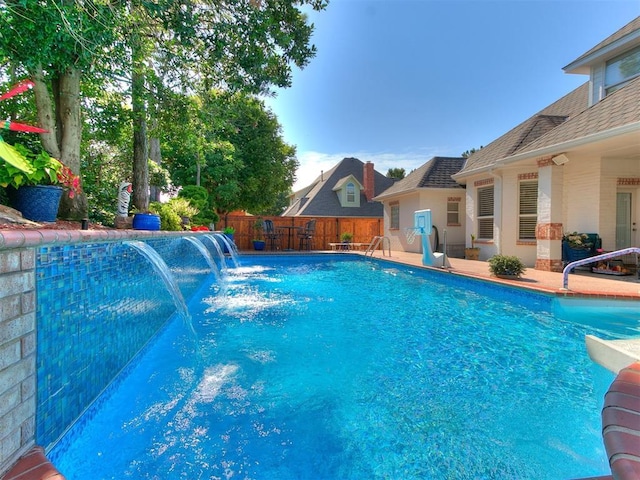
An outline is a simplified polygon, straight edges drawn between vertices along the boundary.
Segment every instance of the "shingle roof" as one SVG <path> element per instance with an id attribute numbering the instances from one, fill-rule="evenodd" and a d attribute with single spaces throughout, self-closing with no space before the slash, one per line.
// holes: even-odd
<path id="1" fill-rule="evenodd" d="M 632 81 L 624 87 L 609 95 L 588 109 L 575 116 L 518 152 L 523 153 L 537 150 L 545 147 L 563 143 L 572 140 L 583 138 L 620 127 L 637 123 L 640 133 L 640 77 Z"/>
<path id="2" fill-rule="evenodd" d="M 571 73 L 573 72 L 588 73 L 588 71 L 581 71 L 580 68 L 583 67 L 588 60 L 593 54 L 613 45 L 616 42 L 626 36 L 640 30 L 640 16 L 639 16 L 607 38 L 579 57 L 568 65 L 562 69 Z"/>
<path id="3" fill-rule="evenodd" d="M 566 122 L 581 113 L 587 108 L 588 100 L 588 82 L 576 89 L 555 102 L 481 149 L 473 153 L 468 159 L 460 174 L 488 167 L 494 164 L 499 160 L 510 156 L 523 150 L 533 142 L 545 137 L 559 125 Z"/>
<path id="4" fill-rule="evenodd" d="M 383 217 L 383 205 L 377 201 L 367 202 L 364 192 L 361 192 L 360 207 L 342 207 L 336 192 L 332 189 L 342 180 L 351 174 L 363 185 L 363 171 L 364 163 L 357 158 L 344 158 L 334 167 L 320 176 L 309 186 L 296 193 L 300 194 L 307 190 L 306 194 L 286 210 L 281 216 L 310 216 L 365 217 Z M 385 176 L 374 170 L 374 192 L 382 192 L 393 184 L 395 180 Z"/>
<path id="5" fill-rule="evenodd" d="M 455 178 L 460 179 L 468 174 L 490 168 L 497 163 L 520 160 L 530 153 L 542 155 L 557 152 L 569 143 L 588 143 L 597 137 L 620 134 L 640 132 L 640 78 L 635 78 L 611 94 L 589 107 L 589 83 L 584 84 L 475 153 L 470 156 L 464 168 Z M 640 44 L 640 17 L 637 17 L 622 28 L 584 54 L 564 69 L 568 71 L 581 73 L 591 65 L 597 64 Z"/>
<path id="6" fill-rule="evenodd" d="M 464 157 L 433 157 L 424 164 L 412 172 L 403 179 L 398 181 L 378 196 L 380 198 L 407 192 L 420 188 L 465 188 L 453 180 L 451 176 L 459 171 L 463 166 L 466 160 Z"/>

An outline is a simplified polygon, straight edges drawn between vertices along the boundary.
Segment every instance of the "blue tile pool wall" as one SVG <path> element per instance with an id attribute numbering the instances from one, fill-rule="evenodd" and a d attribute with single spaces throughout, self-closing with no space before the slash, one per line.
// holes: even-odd
<path id="1" fill-rule="evenodd" d="M 132 247 L 122 243 L 101 243 L 42 247 L 37 252 L 36 267 L 37 313 L 37 375 L 36 442 L 47 447 L 63 433 L 174 313 L 176 308 L 162 280 L 148 260 Z M 199 251 L 188 242 L 178 239 L 159 239 L 146 242 L 164 257 L 186 300 L 190 297 L 209 274 L 208 265 Z"/>

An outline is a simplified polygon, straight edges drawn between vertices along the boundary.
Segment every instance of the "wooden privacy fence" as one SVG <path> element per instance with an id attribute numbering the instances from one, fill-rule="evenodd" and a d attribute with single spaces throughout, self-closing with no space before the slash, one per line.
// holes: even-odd
<path id="1" fill-rule="evenodd" d="M 260 220 L 269 219 L 273 221 L 276 228 L 283 227 L 295 227 L 304 228 L 305 224 L 313 218 L 316 220 L 316 225 L 314 239 L 314 249 L 319 250 L 331 250 L 329 243 L 340 242 L 340 235 L 347 232 L 353 234 L 352 243 L 369 243 L 374 236 L 383 235 L 383 220 L 379 218 L 311 217 L 252 216 L 237 215 L 226 215 L 216 225 L 216 230 L 223 230 L 226 226 L 235 228 L 234 240 L 239 250 L 253 250 L 252 240 L 258 239 L 258 233 L 255 228 L 256 221 Z M 297 229 L 283 229 L 282 249 L 286 249 L 290 244 L 290 248 L 297 250 L 298 246 Z"/>

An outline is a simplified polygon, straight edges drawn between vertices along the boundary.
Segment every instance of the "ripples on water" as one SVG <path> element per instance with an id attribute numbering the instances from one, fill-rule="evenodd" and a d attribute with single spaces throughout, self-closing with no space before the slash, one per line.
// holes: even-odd
<path id="1" fill-rule="evenodd" d="M 229 277 L 201 300 L 189 305 L 200 343 L 196 348 L 180 322 L 173 322 L 126 380 L 108 398 L 69 446 L 54 452 L 55 462 L 68 479 L 105 478 L 160 479 L 374 479 L 439 479 L 570 478 L 607 473 L 608 469 L 599 429 L 602 397 L 613 376 L 587 359 L 583 335 L 609 327 L 597 322 L 576 323 L 552 316 L 550 302 L 534 296 L 522 296 L 505 289 L 458 282 L 456 288 L 432 281 L 430 275 L 368 262 L 324 261 L 302 265 L 281 265 L 264 258 L 265 266 L 247 266 L 229 271 Z M 507 303 L 486 297 L 492 291 Z"/>

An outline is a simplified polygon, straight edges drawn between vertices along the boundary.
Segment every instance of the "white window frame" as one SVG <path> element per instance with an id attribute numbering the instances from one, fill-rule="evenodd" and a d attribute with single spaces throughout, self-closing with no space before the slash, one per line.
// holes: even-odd
<path id="1" fill-rule="evenodd" d="M 390 230 L 399 230 L 400 226 L 400 207 L 399 202 L 390 203 Z"/>
<path id="2" fill-rule="evenodd" d="M 538 180 L 525 180 L 519 182 L 519 186 L 518 227 L 518 240 L 529 241 L 536 239 L 537 212 L 538 200 Z"/>
<path id="3" fill-rule="evenodd" d="M 640 66 L 637 71 L 632 71 L 627 74 L 621 71 L 625 60 L 630 60 L 632 65 L 640 60 L 640 46 L 637 47 L 618 56 L 606 62 L 605 71 L 605 88 L 606 96 L 614 92 L 636 77 L 640 76 Z M 610 79 L 613 73 L 614 79 Z M 615 70 L 615 73 L 611 71 Z"/>
<path id="4" fill-rule="evenodd" d="M 494 224 L 494 185 L 483 187 L 477 189 L 477 236 L 478 240 L 493 240 Z"/>
<path id="5" fill-rule="evenodd" d="M 356 201 L 356 190 L 354 182 L 350 182 L 346 184 L 345 189 L 345 198 L 347 203 L 354 204 Z"/>
<path id="6" fill-rule="evenodd" d="M 460 226 L 460 201 L 447 201 L 447 226 Z"/>

